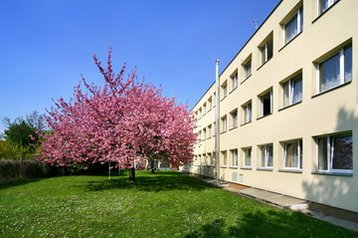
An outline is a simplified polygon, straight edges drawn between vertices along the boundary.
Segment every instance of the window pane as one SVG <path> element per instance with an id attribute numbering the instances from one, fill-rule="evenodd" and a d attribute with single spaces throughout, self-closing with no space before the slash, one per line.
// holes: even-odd
<path id="1" fill-rule="evenodd" d="M 272 58 L 273 54 L 273 39 L 270 39 L 267 43 L 267 58 L 266 62 L 267 61 Z"/>
<path id="2" fill-rule="evenodd" d="M 297 13 L 285 26 L 285 35 L 286 43 L 288 42 L 295 37 L 298 33 L 297 15 Z"/>
<path id="3" fill-rule="evenodd" d="M 327 139 L 326 137 L 324 138 L 319 138 L 318 141 L 318 169 L 321 170 L 326 170 L 328 169 L 327 156 Z"/>
<path id="4" fill-rule="evenodd" d="M 251 108 L 251 103 L 247 105 L 246 108 L 246 122 L 250 122 L 251 120 L 251 113 L 252 115 Z"/>
<path id="5" fill-rule="evenodd" d="M 262 146 L 261 149 L 261 167 L 265 167 L 265 146 Z"/>
<path id="6" fill-rule="evenodd" d="M 325 11 L 329 6 L 329 0 L 320 0 L 320 11 L 321 13 Z"/>
<path id="7" fill-rule="evenodd" d="M 284 106 L 288 106 L 290 104 L 289 99 L 289 82 L 286 82 L 283 86 L 283 92 L 284 90 L 283 98 L 283 102 Z"/>
<path id="8" fill-rule="evenodd" d="M 292 143 L 286 144 L 286 156 L 285 167 L 294 168 L 299 168 L 298 163 L 298 149 L 299 145 L 298 142 L 294 142 L 296 143 Z"/>
<path id="9" fill-rule="evenodd" d="M 245 78 L 249 78 L 247 77 L 251 76 L 251 60 L 244 66 L 245 74 Z"/>
<path id="10" fill-rule="evenodd" d="M 336 54 L 336 55 L 325 61 L 325 62 L 321 63 L 319 68 L 320 72 L 320 90 L 321 92 L 329 89 L 339 85 L 340 81 L 340 59 L 339 54 Z"/>
<path id="11" fill-rule="evenodd" d="M 334 145 L 333 160 L 333 165 L 332 169 L 343 169 L 352 170 L 353 168 L 353 163 L 352 142 L 352 136 L 346 136 L 344 137 L 335 137 L 333 141 Z"/>
<path id="12" fill-rule="evenodd" d="M 302 100 L 302 79 L 301 77 L 296 79 L 293 82 L 293 103 L 294 103 L 298 102 Z"/>
<path id="13" fill-rule="evenodd" d="M 347 82 L 351 81 L 352 79 L 352 48 L 351 46 L 344 49 L 344 66 L 345 70 L 344 75 L 344 81 Z"/>
<path id="14" fill-rule="evenodd" d="M 245 166 L 251 166 L 251 148 L 247 148 L 246 150 L 245 148 Z"/>
<path id="15" fill-rule="evenodd" d="M 270 92 L 266 94 L 261 97 L 262 109 L 262 116 L 263 116 L 267 115 L 271 113 L 271 95 L 270 95 L 271 93 Z"/>

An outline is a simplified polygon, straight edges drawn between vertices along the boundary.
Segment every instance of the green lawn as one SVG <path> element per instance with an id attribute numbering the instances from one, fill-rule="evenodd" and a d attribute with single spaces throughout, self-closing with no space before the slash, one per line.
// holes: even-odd
<path id="1" fill-rule="evenodd" d="M 137 180 L 133 182 L 128 181 L 127 176 L 115 177 L 109 182 L 107 177 L 93 176 L 75 176 L 59 177 L 36 180 L 31 180 L 21 183 L 16 183 L 0 187 L 0 237 L 149 237 L 303 237 L 358 237 L 358 234 L 309 217 L 303 214 L 279 209 L 244 198 L 227 191 L 209 186 L 194 178 L 174 172 L 159 172 L 154 175 L 144 172 L 137 172 Z"/>

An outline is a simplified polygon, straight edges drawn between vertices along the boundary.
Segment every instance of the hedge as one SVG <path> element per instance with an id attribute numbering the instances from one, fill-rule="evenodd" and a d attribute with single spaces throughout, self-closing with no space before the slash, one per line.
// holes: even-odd
<path id="1" fill-rule="evenodd" d="M 38 161 L 34 160 L 0 160 L 0 184 L 2 183 L 6 183 L 11 181 L 24 179 L 27 178 L 34 178 L 43 177 L 47 176 L 49 172 L 49 167 L 44 164 Z"/>

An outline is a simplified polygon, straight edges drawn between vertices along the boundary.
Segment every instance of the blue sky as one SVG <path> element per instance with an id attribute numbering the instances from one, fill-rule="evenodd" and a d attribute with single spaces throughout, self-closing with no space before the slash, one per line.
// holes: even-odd
<path id="1" fill-rule="evenodd" d="M 0 0 L 0 28 L 1 32 L 0 43 L 0 118 L 7 116 L 11 118 L 27 114 L 35 110 L 43 113 L 53 105 L 52 99 L 63 97 L 67 99 L 72 95 L 73 87 L 79 82 L 81 73 L 89 81 L 99 85 L 102 80 L 92 60 L 92 55 L 97 54 L 104 63 L 108 49 L 112 46 L 114 68 L 119 70 L 124 62 L 131 68 L 138 66 L 138 78 L 157 85 L 161 85 L 166 96 L 175 96 L 180 103 L 187 103 L 190 109 L 215 79 L 214 61 L 218 58 L 221 62 L 221 69 L 225 68 L 242 46 L 255 31 L 253 20 L 261 24 L 280 0 L 173 0 L 167 1 L 157 0 L 32 0 Z M 4 124 L 0 124 L 0 133 L 4 128 Z"/>

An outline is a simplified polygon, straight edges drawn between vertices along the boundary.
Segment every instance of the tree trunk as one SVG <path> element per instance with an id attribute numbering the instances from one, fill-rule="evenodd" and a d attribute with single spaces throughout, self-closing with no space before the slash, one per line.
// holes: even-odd
<path id="1" fill-rule="evenodd" d="M 155 173 L 154 160 L 152 160 L 151 163 L 151 173 Z"/>
<path id="2" fill-rule="evenodd" d="M 130 180 L 134 181 L 135 179 L 135 169 L 133 166 L 129 171 L 129 180 Z"/>

